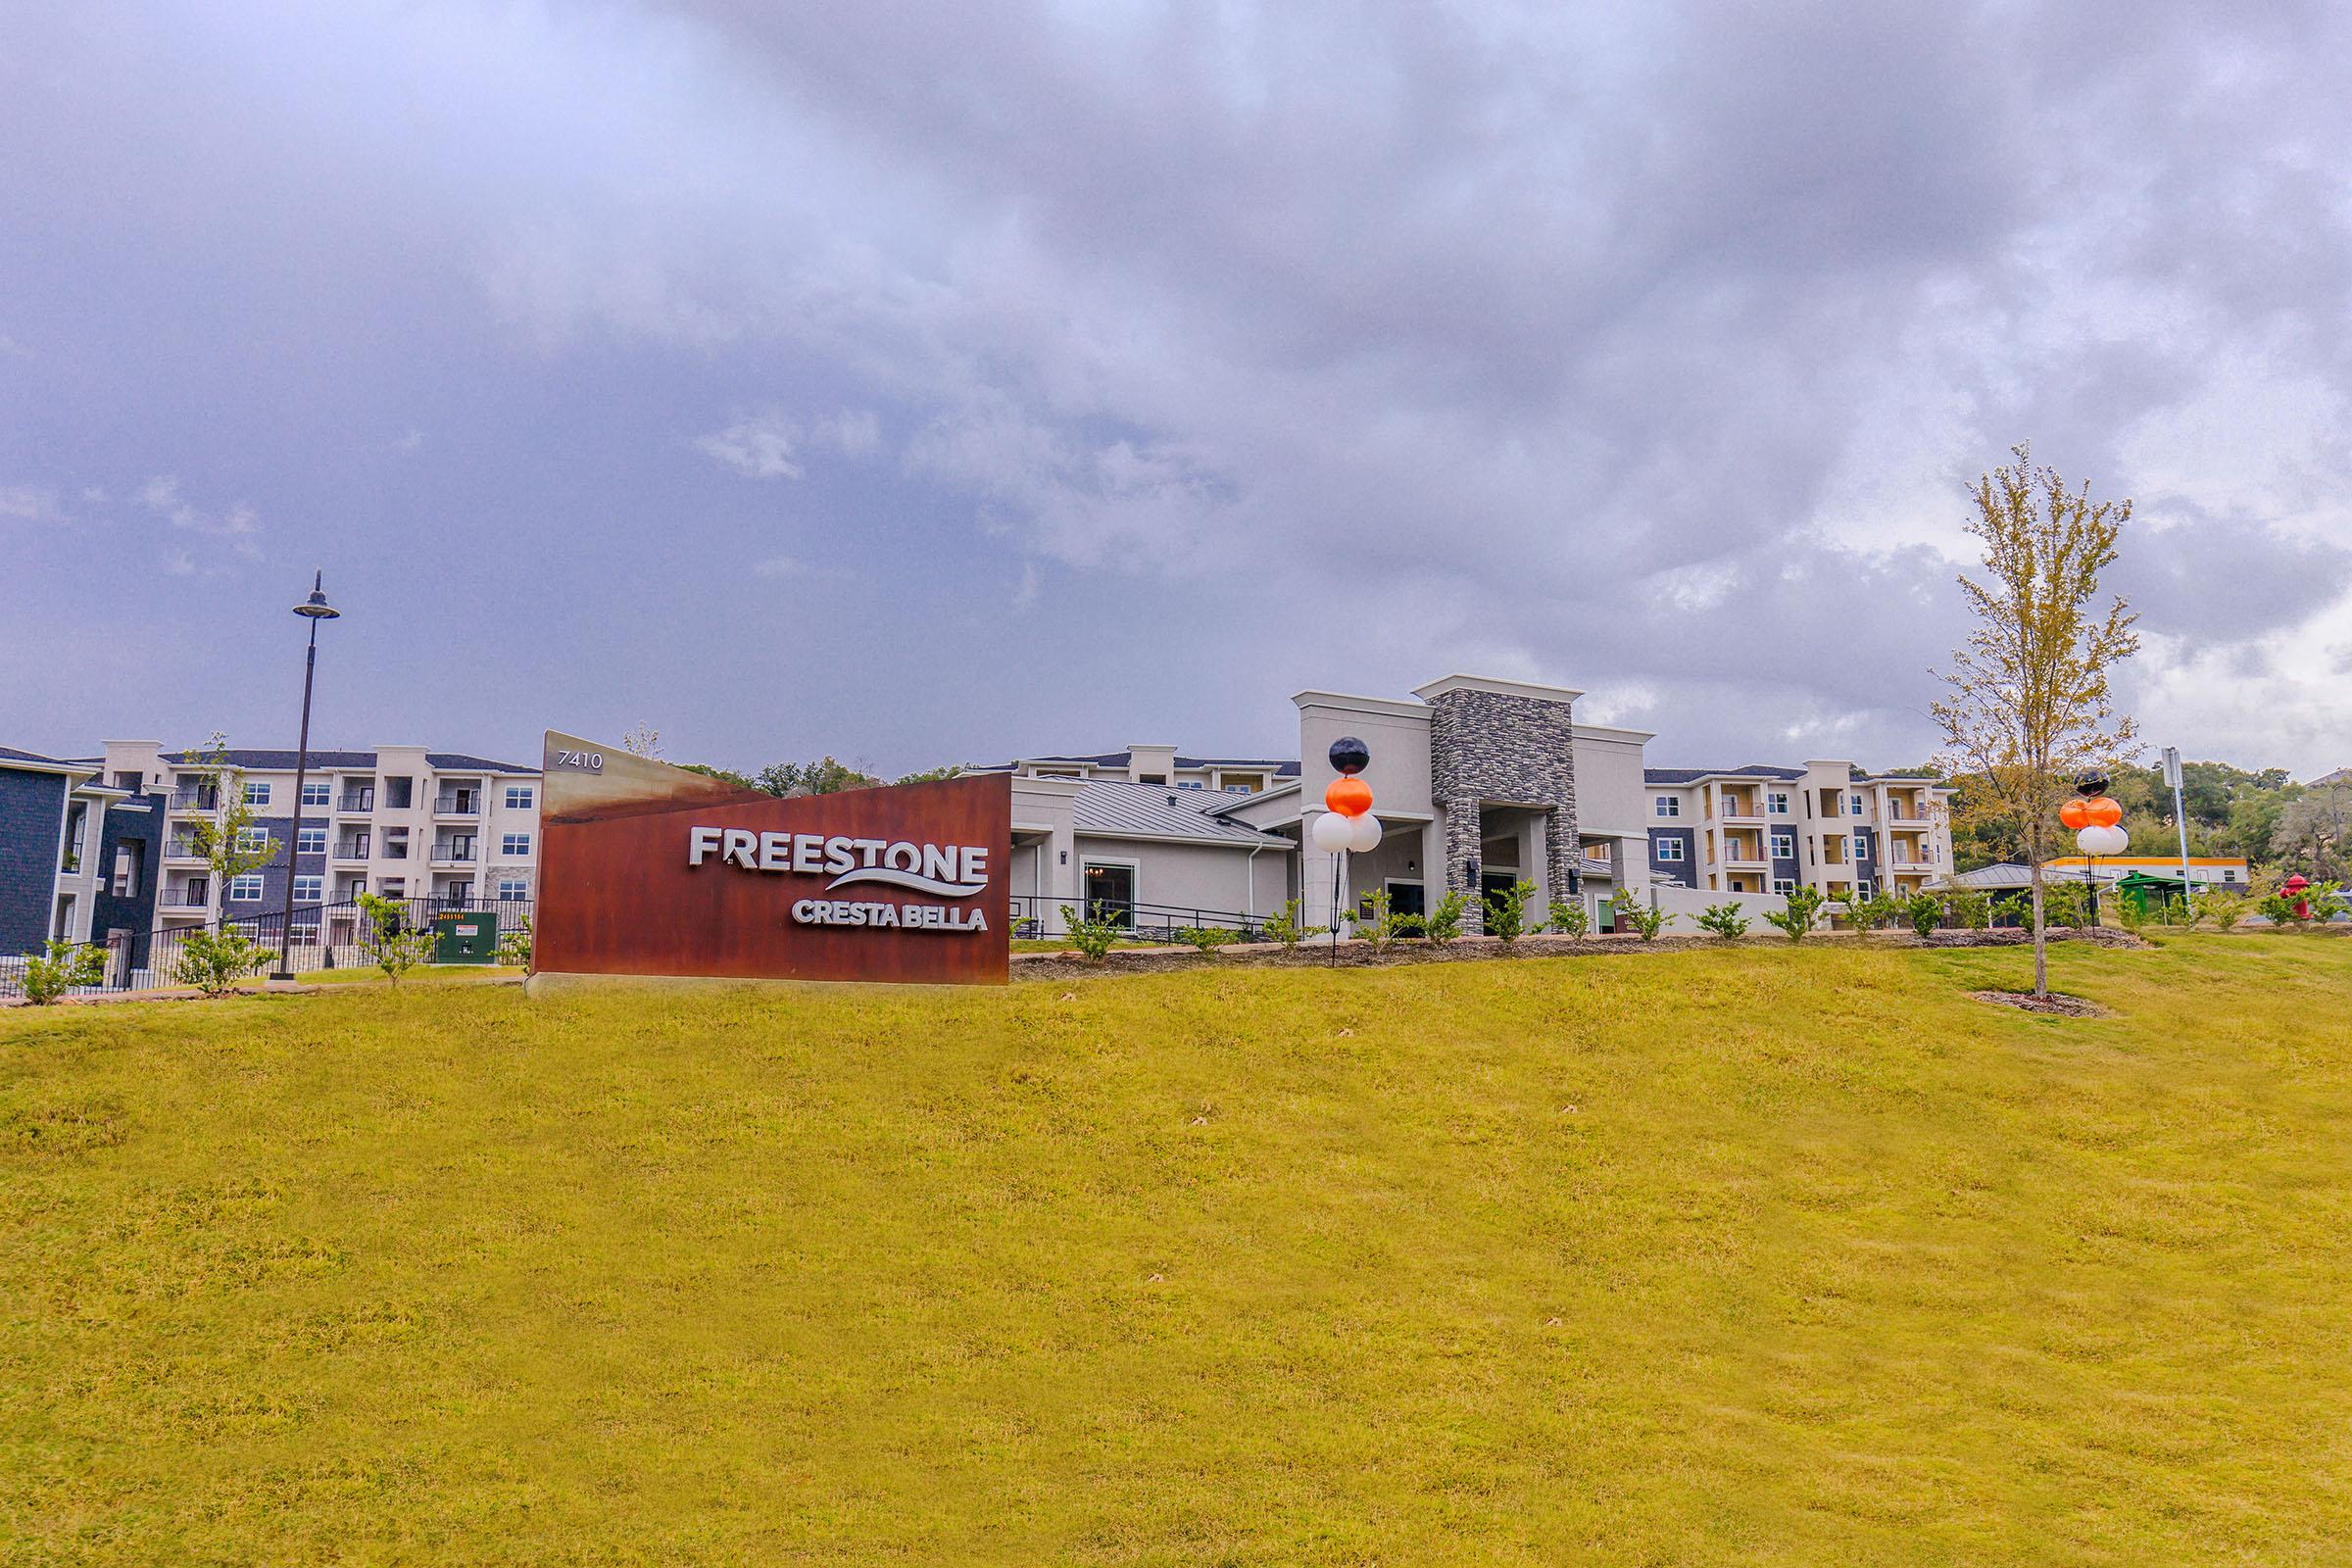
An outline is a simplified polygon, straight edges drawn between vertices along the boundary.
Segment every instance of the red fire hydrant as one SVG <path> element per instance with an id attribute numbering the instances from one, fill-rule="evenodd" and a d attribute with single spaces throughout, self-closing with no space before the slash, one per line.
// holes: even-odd
<path id="1" fill-rule="evenodd" d="M 2282 895 L 2293 901 L 2295 917 L 2301 920 L 2310 920 L 2312 916 L 2308 902 L 2303 896 L 2311 885 L 2307 878 L 2300 873 L 2296 873 L 2282 883 L 2280 889 Z"/>

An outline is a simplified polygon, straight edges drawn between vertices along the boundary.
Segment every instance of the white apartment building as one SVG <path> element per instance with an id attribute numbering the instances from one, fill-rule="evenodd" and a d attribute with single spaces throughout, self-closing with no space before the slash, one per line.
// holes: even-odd
<path id="1" fill-rule="evenodd" d="M 1903 897 L 1953 874 L 1949 820 L 1952 790 L 1925 777 L 1867 773 L 1849 760 L 1809 760 L 1800 767 L 1754 764 L 1729 769 L 1644 769 L 1644 791 L 1648 803 L 1650 874 L 1654 880 L 1707 892 L 1785 895 L 1803 885 L 1831 896 L 1886 892 Z"/>
<path id="2" fill-rule="evenodd" d="M 190 834 L 193 823 L 222 809 L 204 753 L 165 750 L 155 741 L 109 741 L 104 744 L 103 777 L 114 789 L 158 797 L 166 813 L 155 912 L 158 930 L 282 911 L 291 876 L 297 942 L 318 941 L 321 917 L 348 925 L 350 906 L 362 891 L 394 898 L 456 903 L 532 901 L 537 884 L 539 769 L 416 746 L 312 751 L 298 803 L 293 751 L 230 749 L 225 758 L 255 813 L 254 834 L 278 845 L 267 867 L 217 887 Z M 350 940 L 347 931 L 326 932 L 329 942 Z"/>

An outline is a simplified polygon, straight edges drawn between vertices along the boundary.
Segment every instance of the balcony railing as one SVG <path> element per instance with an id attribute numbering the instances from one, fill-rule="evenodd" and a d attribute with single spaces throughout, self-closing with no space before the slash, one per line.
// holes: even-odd
<path id="1" fill-rule="evenodd" d="M 481 808 L 481 798 L 477 795 L 459 796 L 445 795 L 436 798 L 434 808 L 435 815 L 479 815 Z"/>
<path id="2" fill-rule="evenodd" d="M 217 808 L 219 799 L 217 790 L 211 787 L 183 787 L 172 790 L 169 803 L 170 808 L 176 810 L 191 809 L 212 810 Z"/>
<path id="3" fill-rule="evenodd" d="M 437 863 L 471 863 L 476 858 L 476 844 L 471 840 L 437 841 L 432 847 L 431 859 Z"/>
<path id="4" fill-rule="evenodd" d="M 336 809 L 345 813 L 366 813 L 374 810 L 375 793 L 372 788 L 343 791 Z"/>
<path id="5" fill-rule="evenodd" d="M 334 858 L 343 860 L 365 860 L 370 858 L 370 840 L 366 835 L 337 842 L 334 852 Z"/>
<path id="6" fill-rule="evenodd" d="M 166 908 L 189 908 L 202 909 L 210 906 L 209 890 L 185 888 L 165 888 L 159 898 L 159 906 Z"/>

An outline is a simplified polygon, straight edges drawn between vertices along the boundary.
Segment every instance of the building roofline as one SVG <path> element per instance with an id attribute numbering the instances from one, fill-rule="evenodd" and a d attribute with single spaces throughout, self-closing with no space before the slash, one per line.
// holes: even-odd
<path id="1" fill-rule="evenodd" d="M 1413 689 L 1414 695 L 1426 702 L 1433 702 L 1438 697 L 1458 690 L 1474 690 L 1568 704 L 1586 694 L 1581 690 L 1530 682 L 1480 676 L 1455 672 Z"/>

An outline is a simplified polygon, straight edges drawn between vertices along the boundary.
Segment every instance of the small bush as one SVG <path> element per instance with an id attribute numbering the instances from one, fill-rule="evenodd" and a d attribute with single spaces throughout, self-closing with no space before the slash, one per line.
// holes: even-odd
<path id="1" fill-rule="evenodd" d="M 1587 936 L 1590 929 L 1590 916 L 1582 899 L 1572 902 L 1553 901 L 1549 904 L 1545 929 L 1577 937 Z"/>
<path id="2" fill-rule="evenodd" d="M 1441 945 L 1449 943 L 1462 935 L 1462 920 L 1467 906 L 1468 895 L 1456 889 L 1445 895 L 1421 920 L 1422 932 L 1432 944 Z"/>
<path id="3" fill-rule="evenodd" d="M 1361 896 L 1358 911 L 1351 917 L 1356 929 L 1354 938 L 1367 942 L 1376 955 L 1383 955 L 1400 937 L 1416 933 L 1420 926 L 1419 918 L 1396 909 L 1390 893 L 1385 888 Z"/>
<path id="4" fill-rule="evenodd" d="M 217 997 L 233 989 L 237 982 L 265 967 L 272 956 L 268 949 L 237 931 L 226 929 L 215 931 L 198 929 L 187 932 L 180 940 L 172 973 L 175 983 L 192 987 L 207 997 Z"/>
<path id="5" fill-rule="evenodd" d="M 430 956 L 434 940 L 431 931 L 411 927 L 406 904 L 373 893 L 361 893 L 358 898 L 362 912 L 358 943 L 390 983 L 396 984 L 407 972 Z"/>
<path id="6" fill-rule="evenodd" d="M 1262 928 L 1264 938 L 1290 948 L 1298 946 L 1302 940 L 1325 934 L 1328 928 L 1303 924 L 1301 900 L 1292 899 L 1266 919 Z"/>
<path id="7" fill-rule="evenodd" d="M 1507 891 L 1489 896 L 1486 902 L 1486 931 L 1505 944 L 1516 941 L 1526 930 L 1526 910 L 1537 890 L 1531 881 L 1520 879 Z"/>
<path id="8" fill-rule="evenodd" d="M 533 950 L 533 926 L 529 915 L 522 915 L 518 924 L 502 932 L 497 949 L 498 962 L 509 967 L 529 968 Z"/>
<path id="9" fill-rule="evenodd" d="M 2251 902 L 2242 895 L 2208 891 L 2196 894 L 2193 907 L 2198 915 L 2213 922 L 2217 930 L 2227 933 L 2243 920 Z"/>
<path id="10" fill-rule="evenodd" d="M 1664 927 L 1677 917 L 1636 899 L 1629 889 L 1619 889 L 1611 902 L 1620 926 L 1630 926 L 1643 943 L 1654 941 Z"/>
<path id="11" fill-rule="evenodd" d="M 1107 917 L 1084 919 L 1072 906 L 1062 906 L 1059 910 L 1065 922 L 1067 940 L 1088 961 L 1102 961 L 1125 933 L 1125 927 Z"/>
<path id="12" fill-rule="evenodd" d="M 1819 921 L 1825 898 L 1819 889 L 1808 887 L 1797 887 L 1785 897 L 1785 910 L 1766 912 L 1764 917 L 1768 923 L 1783 931 L 1792 943 L 1800 943 Z"/>
<path id="13" fill-rule="evenodd" d="M 1954 920 L 1965 929 L 1982 930 L 1988 928 L 1992 916 L 1993 903 L 1984 892 L 1973 890 L 1959 890 L 1948 895 L 1946 902 Z"/>
<path id="14" fill-rule="evenodd" d="M 100 985 L 104 975 L 105 951 L 97 946 L 52 939 L 46 943 L 44 955 L 26 955 L 21 985 L 23 996 L 31 1005 L 53 1004 L 69 991 Z"/>
<path id="15" fill-rule="evenodd" d="M 1178 939 L 1194 947 L 1204 955 L 1211 955 L 1237 940 L 1239 934 L 1230 928 L 1215 926 L 1180 927 L 1176 933 Z"/>
<path id="16" fill-rule="evenodd" d="M 1735 901 L 1720 905 L 1708 906 L 1697 918 L 1696 922 L 1700 928 L 1725 941 L 1738 941 L 1743 936 L 1751 922 Z"/>
<path id="17" fill-rule="evenodd" d="M 1898 905 L 1899 914 L 1910 924 L 1916 935 L 1924 939 L 1932 935 L 1944 915 L 1944 904 L 1934 895 L 1923 892 L 1911 895 Z"/>

